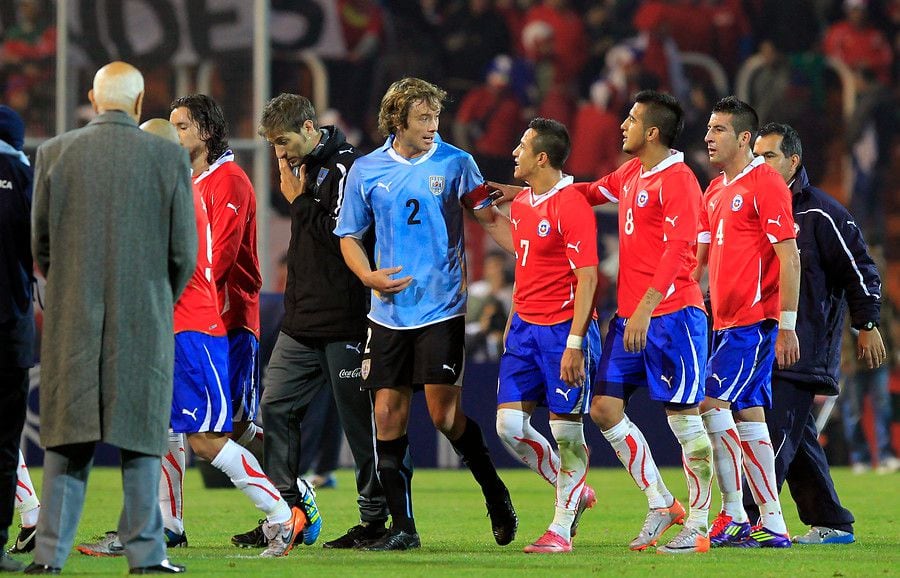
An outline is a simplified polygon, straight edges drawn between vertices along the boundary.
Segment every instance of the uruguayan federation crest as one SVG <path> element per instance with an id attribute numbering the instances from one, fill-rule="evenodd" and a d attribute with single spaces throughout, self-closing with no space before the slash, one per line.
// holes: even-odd
<path id="1" fill-rule="evenodd" d="M 323 167 L 322 169 L 321 167 L 317 176 L 317 186 L 320 186 L 326 177 L 329 173 L 329 169 Z"/>
<path id="2" fill-rule="evenodd" d="M 443 176 L 433 175 L 429 177 L 429 189 L 433 195 L 437 196 L 441 195 L 444 191 L 445 185 L 445 177 Z"/>
<path id="3" fill-rule="evenodd" d="M 370 372 L 370 359 L 364 359 L 361 364 L 361 373 L 362 379 L 367 379 Z"/>

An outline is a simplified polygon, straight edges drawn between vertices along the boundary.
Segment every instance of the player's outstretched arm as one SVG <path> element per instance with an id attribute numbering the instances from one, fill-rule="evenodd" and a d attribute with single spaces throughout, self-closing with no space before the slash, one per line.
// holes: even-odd
<path id="1" fill-rule="evenodd" d="M 776 342 L 776 359 L 779 368 L 784 369 L 796 363 L 800 357 L 799 341 L 795 330 L 796 326 L 797 309 L 799 298 L 800 274 L 800 260 L 796 240 L 792 238 L 773 244 L 773 248 L 780 262 L 780 282 L 781 316 L 779 330 Z"/>
<path id="2" fill-rule="evenodd" d="M 501 196 L 494 197 L 493 204 L 495 206 L 499 206 L 511 202 L 522 191 L 524 187 L 514 185 L 499 183 L 491 181 L 486 181 L 486 184 L 501 193 Z"/>
<path id="3" fill-rule="evenodd" d="M 492 205 L 488 205 L 480 209 L 469 209 L 475 218 L 496 243 L 506 251 L 511 254 L 515 253 L 513 242 L 509 218 Z"/>
<path id="4" fill-rule="evenodd" d="M 353 237 L 341 237 L 341 251 L 348 268 L 368 287 L 381 293 L 390 294 L 398 293 L 408 287 L 413 279 L 411 275 L 395 279 L 391 277 L 402 270 L 401 266 L 372 270 L 362 241 Z"/>

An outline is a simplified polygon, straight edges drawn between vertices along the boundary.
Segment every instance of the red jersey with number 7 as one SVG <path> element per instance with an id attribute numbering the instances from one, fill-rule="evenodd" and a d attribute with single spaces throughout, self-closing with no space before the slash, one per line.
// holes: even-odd
<path id="1" fill-rule="evenodd" d="M 514 304 L 516 311 L 523 320 L 538 325 L 556 324 L 573 318 L 577 279 L 573 270 L 598 265 L 596 222 L 592 209 L 582 194 L 571 186 L 572 177 L 565 177 L 544 195 L 534 195 L 530 187 L 523 189 L 512 202 L 510 210 L 511 233 L 516 253 Z"/>
<path id="2" fill-rule="evenodd" d="M 704 196 L 705 209 L 702 213 L 700 243 L 709 243 L 709 276 L 714 330 L 747 326 L 768 319 L 780 319 L 780 293 L 779 289 L 780 263 L 772 245 L 796 237 L 795 223 L 793 218 L 791 193 L 780 174 L 765 163 L 763 157 L 757 157 L 730 182 L 723 174 L 712 181 Z"/>

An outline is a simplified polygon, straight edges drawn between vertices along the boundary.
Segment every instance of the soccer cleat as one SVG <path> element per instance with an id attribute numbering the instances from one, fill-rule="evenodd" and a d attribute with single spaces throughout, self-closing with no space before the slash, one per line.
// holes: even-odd
<path id="1" fill-rule="evenodd" d="M 9 573 L 20 572 L 24 570 L 25 564 L 10 557 L 7 553 L 0 550 L 0 573 L 4 573 L 9 572 Z"/>
<path id="2" fill-rule="evenodd" d="M 57 575 L 61 574 L 61 568 L 32 562 L 24 568 L 23 573 L 31 575 Z"/>
<path id="3" fill-rule="evenodd" d="M 89 543 L 81 543 L 76 548 L 81 554 L 98 557 L 116 557 L 124 555 L 124 548 L 118 538 L 117 532 L 113 531 L 107 531 L 104 537 L 98 537 L 97 541 Z"/>
<path id="4" fill-rule="evenodd" d="M 242 548 L 264 548 L 268 545 L 268 541 L 262 529 L 265 519 L 263 519 L 258 521 L 258 526 L 252 530 L 242 534 L 232 535 L 231 542 L 234 546 Z"/>
<path id="5" fill-rule="evenodd" d="M 792 545 L 790 538 L 787 534 L 779 534 L 758 525 L 752 529 L 748 538 L 736 544 L 735 547 L 746 548 L 790 548 Z"/>
<path id="6" fill-rule="evenodd" d="M 18 554 L 27 553 L 33 551 L 35 546 L 35 542 L 36 526 L 26 527 L 21 525 L 21 529 L 13 546 L 7 552 L 11 554 Z"/>
<path id="7" fill-rule="evenodd" d="M 404 531 L 395 531 L 391 528 L 382 538 L 358 548 L 365 551 L 399 551 L 420 548 L 421 544 L 418 533 L 408 533 Z"/>
<path id="8" fill-rule="evenodd" d="M 320 534 L 322 527 L 322 519 L 319 510 L 315 501 L 315 490 L 305 479 L 299 479 L 299 486 L 303 494 L 300 506 L 303 510 L 307 520 L 307 524 L 303 530 L 303 543 L 310 546 L 316 542 Z"/>
<path id="9" fill-rule="evenodd" d="M 563 553 L 572 551 L 572 546 L 571 541 L 567 540 L 558 534 L 548 529 L 538 540 L 524 548 L 522 552 L 529 553 Z"/>
<path id="10" fill-rule="evenodd" d="M 323 544 L 323 547 L 329 549 L 346 549 L 361 548 L 374 542 L 385 536 L 388 531 L 385 527 L 383 521 L 375 522 L 361 523 L 349 529 L 346 534 Z"/>
<path id="11" fill-rule="evenodd" d="M 268 546 L 260 555 L 260 557 L 271 558 L 286 556 L 292 549 L 295 541 L 302 535 L 303 529 L 307 522 L 306 516 L 301 508 L 295 506 L 292 509 L 292 515 L 289 520 L 283 523 L 274 523 L 264 522 L 262 528 L 264 534 L 268 540 Z"/>
<path id="12" fill-rule="evenodd" d="M 710 535 L 710 542 L 712 547 L 719 547 L 734 546 L 741 543 L 749 537 L 751 530 L 749 522 L 734 522 L 732 517 L 721 510 L 714 521 Z"/>
<path id="13" fill-rule="evenodd" d="M 660 554 L 676 554 L 699 553 L 708 552 L 710 548 L 710 539 L 706 534 L 698 529 L 685 526 L 671 541 L 655 550 Z"/>
<path id="14" fill-rule="evenodd" d="M 495 540 L 498 545 L 504 546 L 510 543 L 515 539 L 518 523 L 518 519 L 507 488 L 504 486 L 501 494 L 498 495 L 499 499 L 495 498 L 486 502 L 488 514 L 491 520 L 492 530 Z"/>
<path id="15" fill-rule="evenodd" d="M 146 574 L 167 574 L 186 573 L 186 566 L 173 564 L 167 559 L 165 559 L 157 565 L 131 568 L 129 574 L 143 575 Z"/>
<path id="16" fill-rule="evenodd" d="M 793 537 L 792 542 L 796 544 L 804 545 L 823 544 L 850 544 L 855 542 L 855 537 L 853 533 L 831 528 L 819 526 L 812 526 L 806 534 Z"/>
<path id="17" fill-rule="evenodd" d="M 685 510 L 678 500 L 673 498 L 673 504 L 665 508 L 654 508 L 649 510 L 642 527 L 637 537 L 632 540 L 629 545 L 630 550 L 637 551 L 641 551 L 651 546 L 655 546 L 662 535 L 672 526 L 676 524 L 683 524 L 685 517 Z"/>
<path id="18" fill-rule="evenodd" d="M 164 528 L 165 539 L 167 548 L 184 548 L 188 547 L 188 542 L 185 531 L 180 534 L 166 528 Z"/>
<path id="19" fill-rule="evenodd" d="M 570 533 L 573 540 L 576 535 L 580 519 L 583 514 L 586 510 L 591 508 L 596 504 L 597 500 L 595 492 L 590 486 L 585 485 L 578 502 L 574 519 L 570 528 Z"/>

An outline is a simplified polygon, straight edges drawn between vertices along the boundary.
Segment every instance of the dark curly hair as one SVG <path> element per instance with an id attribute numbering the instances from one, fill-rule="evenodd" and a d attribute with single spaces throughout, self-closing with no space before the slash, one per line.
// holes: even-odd
<path id="1" fill-rule="evenodd" d="M 228 127 L 222 111 L 216 102 L 208 96 L 203 94 L 195 94 L 178 98 L 171 103 L 169 109 L 170 113 L 176 109 L 183 107 L 188 109 L 192 120 L 197 124 L 201 140 L 207 145 L 207 163 L 212 165 L 229 147 L 227 133 Z"/>

